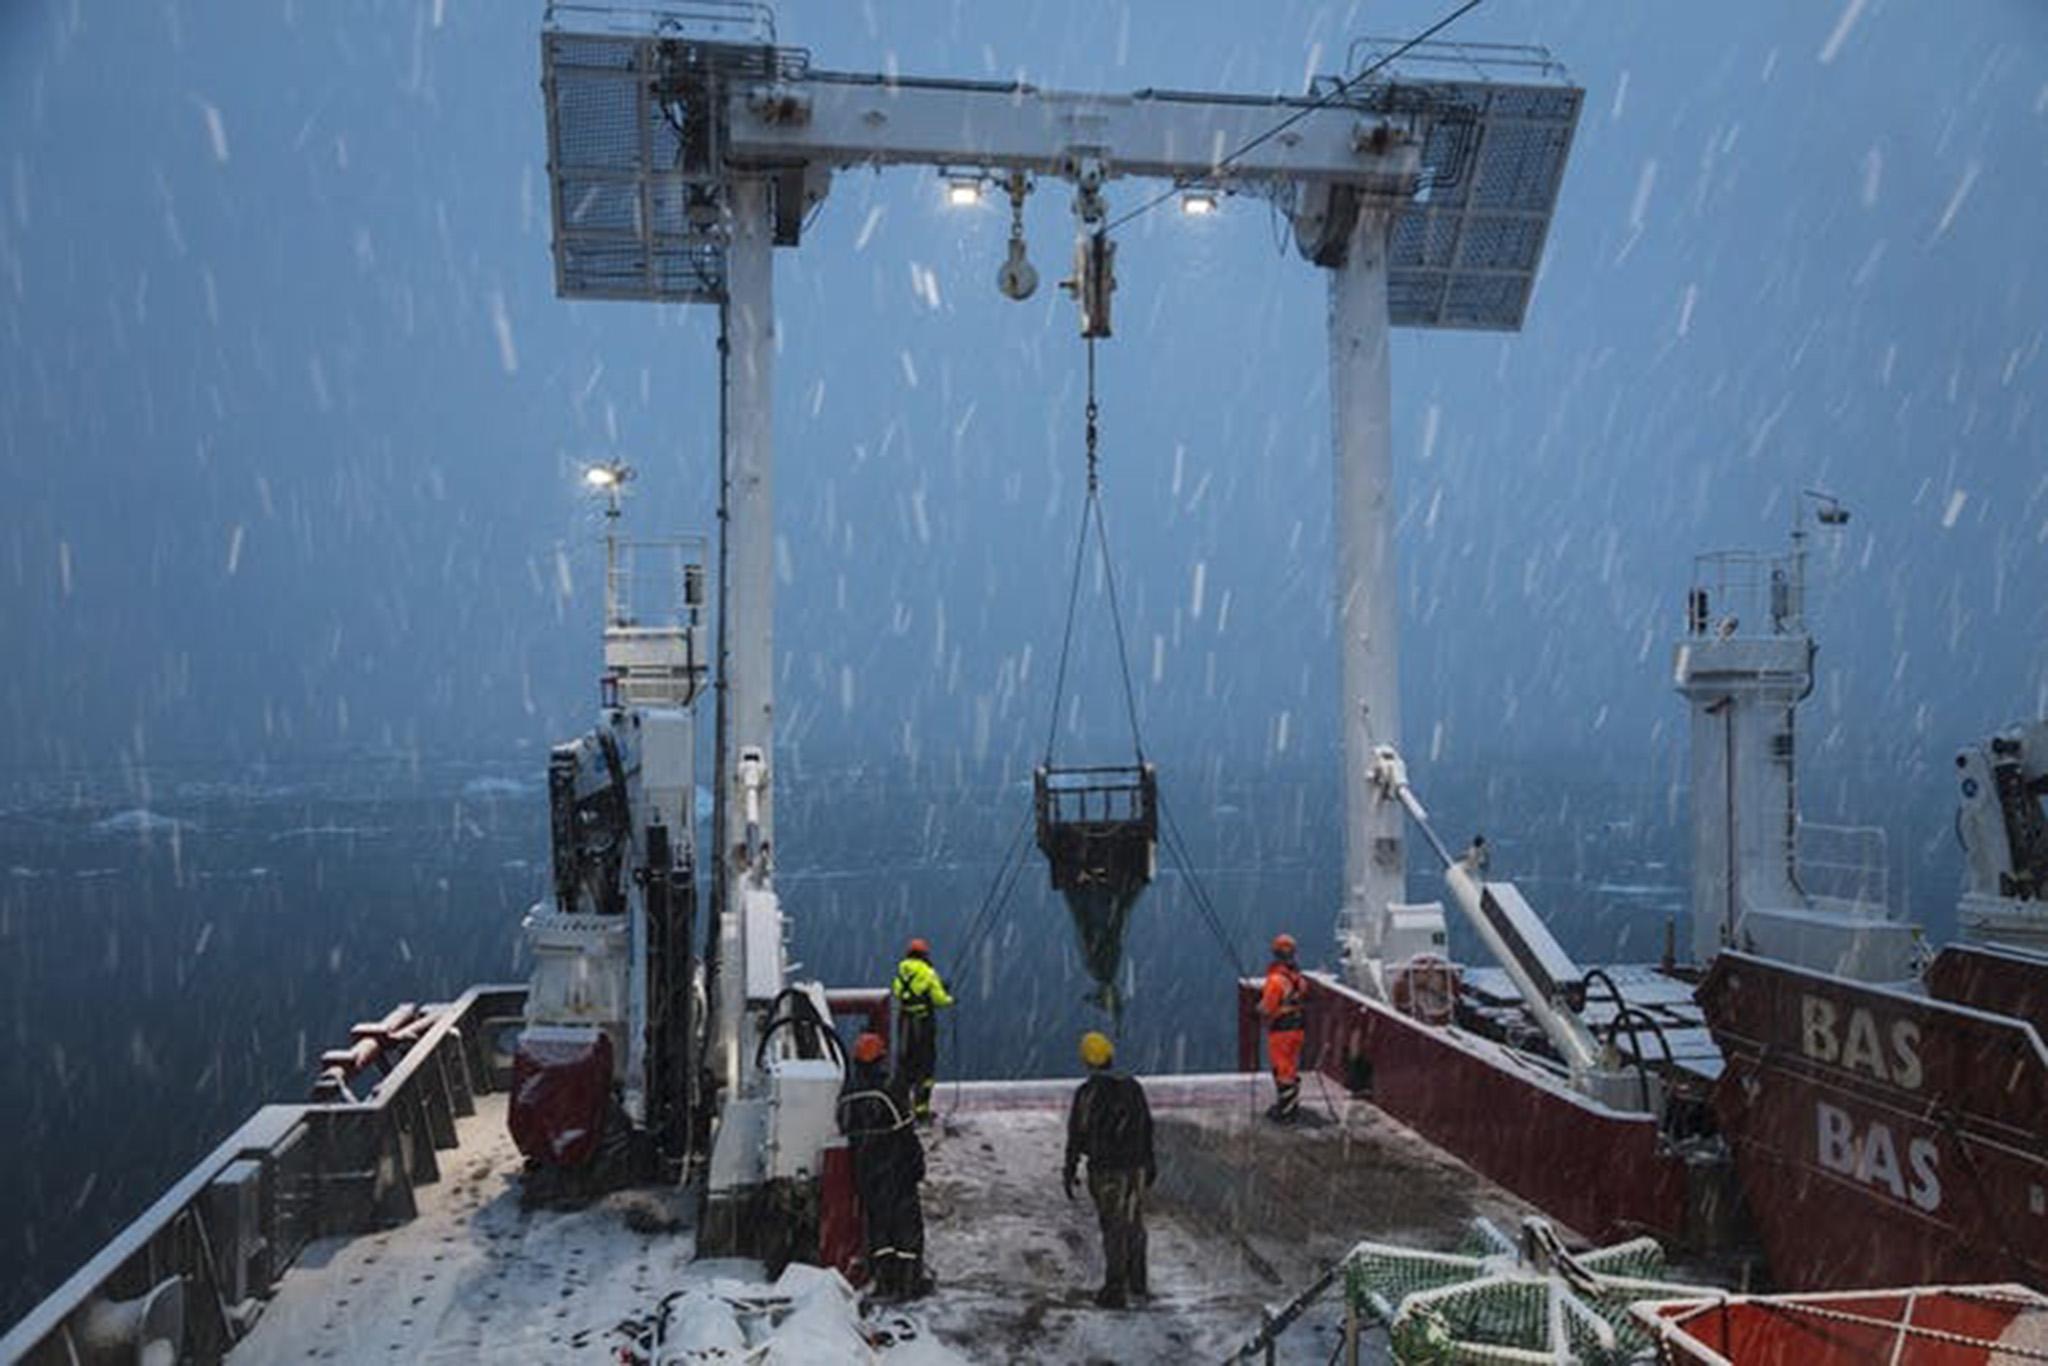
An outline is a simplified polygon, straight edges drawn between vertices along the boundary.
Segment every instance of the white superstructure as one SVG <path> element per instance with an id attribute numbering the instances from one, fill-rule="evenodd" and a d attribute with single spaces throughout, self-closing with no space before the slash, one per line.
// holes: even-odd
<path id="1" fill-rule="evenodd" d="M 633 474 L 629 466 L 593 465 L 587 480 L 607 497 L 601 714 L 593 730 L 553 749 L 549 764 L 552 865 L 551 895 L 531 910 L 524 924 L 535 962 L 521 1046 L 534 1058 L 581 1052 L 603 1035 L 621 1111 L 633 1127 L 653 1132 L 670 1160 L 679 1162 L 687 1140 L 691 1003 L 697 989 L 687 941 L 695 900 L 695 704 L 708 675 L 702 644 L 704 573 L 702 539 L 623 541 L 617 532 L 622 486 Z"/>
<path id="2" fill-rule="evenodd" d="M 1803 834 L 1797 799 L 1796 708 L 1812 692 L 1815 645 L 1805 617 L 1807 534 L 1801 526 L 1787 553 L 1723 552 L 1700 556 L 1687 598 L 1685 632 L 1674 653 L 1673 683 L 1691 707 L 1692 957 L 1704 965 L 1725 947 L 1860 980 L 1903 983 L 1917 974 L 1921 950 L 1918 927 L 1894 917 L 1873 888 L 1882 885 L 1882 845 L 1872 876 L 1826 892 L 1803 885 L 1799 855 Z M 1830 499 L 1822 506 L 1822 525 L 1839 524 L 1848 514 Z"/>

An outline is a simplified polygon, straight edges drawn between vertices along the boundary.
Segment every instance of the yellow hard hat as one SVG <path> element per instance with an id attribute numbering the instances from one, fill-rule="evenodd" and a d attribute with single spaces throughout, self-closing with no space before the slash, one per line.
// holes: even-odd
<path id="1" fill-rule="evenodd" d="M 1091 1031 L 1083 1035 L 1079 1047 L 1080 1057 L 1084 1064 L 1090 1067 L 1100 1067 L 1108 1065 L 1112 1060 L 1114 1051 L 1112 1042 L 1108 1037 L 1098 1031 Z"/>

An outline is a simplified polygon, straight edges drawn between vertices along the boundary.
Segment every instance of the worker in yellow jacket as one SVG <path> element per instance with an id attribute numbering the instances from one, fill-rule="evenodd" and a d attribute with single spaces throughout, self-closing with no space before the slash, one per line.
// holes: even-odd
<path id="1" fill-rule="evenodd" d="M 936 1066 L 937 1036 L 935 1010 L 954 1005 L 940 975 L 930 962 L 930 944 L 921 937 L 911 939 L 891 985 L 899 1017 L 899 1067 L 913 1099 L 915 1115 L 920 1123 L 930 1123 L 932 1116 L 931 1102 Z"/>

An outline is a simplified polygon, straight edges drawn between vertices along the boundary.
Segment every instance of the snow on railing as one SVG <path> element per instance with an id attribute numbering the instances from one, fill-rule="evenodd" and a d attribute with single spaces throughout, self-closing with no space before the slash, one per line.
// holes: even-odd
<path id="1" fill-rule="evenodd" d="M 151 1349 L 161 1341 L 178 1361 L 217 1361 L 252 1329 L 273 1286 L 312 1239 L 402 1224 L 416 1213 L 414 1189 L 441 1176 L 436 1151 L 456 1147 L 456 1116 L 472 1112 L 474 1094 L 509 1084 L 509 1040 L 522 1018 L 524 986 L 483 986 L 432 1012 L 432 1023 L 416 1035 L 362 1100 L 264 1106 L 0 1339 L 0 1362 L 61 1366 L 94 1359 L 90 1342 L 118 1321 L 140 1360 L 157 1360 Z"/>
<path id="2" fill-rule="evenodd" d="M 1800 886 L 1812 897 L 1861 914 L 1883 919 L 1890 915 L 1888 842 L 1885 830 L 1871 826 L 1840 826 L 1801 819 L 1796 829 L 1796 866 Z"/>

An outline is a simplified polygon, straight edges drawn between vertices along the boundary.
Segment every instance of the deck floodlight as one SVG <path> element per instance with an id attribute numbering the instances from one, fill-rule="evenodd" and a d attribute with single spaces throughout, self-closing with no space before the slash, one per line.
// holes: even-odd
<path id="1" fill-rule="evenodd" d="M 946 188 L 946 203 L 952 207 L 974 207 L 980 204 L 982 197 L 982 186 L 979 177 L 948 177 Z"/>
<path id="2" fill-rule="evenodd" d="M 1182 194 L 1181 207 L 1184 214 L 1191 217 L 1201 217 L 1215 214 L 1220 207 L 1218 198 L 1215 192 L 1206 190 L 1193 190 Z"/>
<path id="3" fill-rule="evenodd" d="M 621 496 L 624 485 L 634 477 L 635 469 L 621 461 L 603 461 L 587 466 L 583 475 L 586 486 L 606 499 L 605 516 L 614 522 L 621 514 Z"/>

